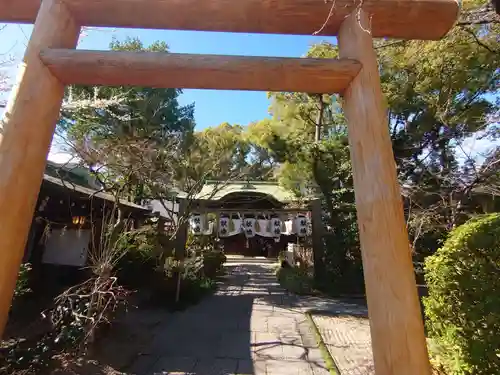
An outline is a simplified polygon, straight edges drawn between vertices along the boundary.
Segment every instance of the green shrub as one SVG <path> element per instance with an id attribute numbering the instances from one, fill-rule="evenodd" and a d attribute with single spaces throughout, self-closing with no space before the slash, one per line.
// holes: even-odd
<path id="1" fill-rule="evenodd" d="M 292 267 L 280 267 L 276 272 L 276 276 L 278 280 L 282 287 L 293 293 L 301 295 L 308 294 L 312 293 L 312 285 L 313 281 L 311 276 L 306 270 L 298 268 Z"/>
<path id="2" fill-rule="evenodd" d="M 199 274 L 196 270 L 198 267 L 192 262 L 186 263 L 180 279 L 178 279 L 179 273 L 178 265 L 169 266 L 169 271 L 154 271 L 152 275 L 154 281 L 148 288 L 151 293 L 146 303 L 153 306 L 160 307 L 175 311 L 184 309 L 199 302 L 205 296 L 214 291 L 216 282 Z M 176 295 L 178 286 L 180 288 L 179 293 L 179 299 L 176 303 Z"/>
<path id="3" fill-rule="evenodd" d="M 213 279 L 222 272 L 224 263 L 227 261 L 226 257 L 223 252 L 217 251 L 209 251 L 203 253 L 203 257 L 204 275 L 209 278 Z"/>
<path id="4" fill-rule="evenodd" d="M 14 298 L 16 298 L 26 294 L 30 292 L 31 291 L 28 285 L 29 285 L 29 274 L 31 270 L 31 264 L 27 263 L 23 263 L 25 264 L 21 264 L 15 289 L 14 294 Z"/>
<path id="5" fill-rule="evenodd" d="M 427 258 L 425 265 L 426 279 L 429 289 L 429 295 L 424 301 L 429 335 L 441 348 L 443 364 L 450 374 L 459 375 L 467 374 L 480 375 L 500 374 L 500 214 L 496 213 L 476 218 L 453 230 L 443 247 L 434 255 Z"/>

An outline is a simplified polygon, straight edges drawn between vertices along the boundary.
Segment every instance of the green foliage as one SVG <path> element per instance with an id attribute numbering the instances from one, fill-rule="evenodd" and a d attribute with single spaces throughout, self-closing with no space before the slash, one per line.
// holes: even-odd
<path id="1" fill-rule="evenodd" d="M 222 271 L 222 266 L 225 262 L 226 258 L 215 237 L 190 235 L 186 244 L 186 258 L 181 262 L 174 257 L 172 248 L 166 252 L 157 249 L 163 247 L 162 240 L 165 236 L 158 234 L 155 228 L 144 227 L 144 230 L 138 230 L 129 239 L 127 254 L 120 261 L 118 274 L 120 281 L 130 288 L 138 289 L 139 294 L 146 296 L 145 303 L 150 304 L 172 310 L 181 310 L 197 302 L 208 293 L 214 290 L 216 284 L 214 280 Z M 175 302 L 177 293 L 179 291 L 179 301 Z M 169 240 L 166 245 L 171 245 Z"/>
<path id="2" fill-rule="evenodd" d="M 206 277 L 194 277 L 190 278 L 181 279 L 180 290 L 180 299 L 176 304 L 172 301 L 164 300 L 163 305 L 170 310 L 183 310 L 190 306 L 198 303 L 205 297 L 213 293 L 216 288 L 216 284 L 214 280 Z M 161 296 L 157 296 L 160 298 L 165 298 L 168 294 Z"/>
<path id="3" fill-rule="evenodd" d="M 415 250 L 423 255 L 433 253 L 450 228 L 464 222 L 471 214 L 488 212 L 477 206 L 477 200 L 483 198 L 478 190 L 490 190 L 489 172 L 481 168 L 473 156 L 478 150 L 465 146 L 469 137 L 494 139 L 498 137 L 498 89 L 500 82 L 500 46 L 498 38 L 500 27 L 498 23 L 479 22 L 470 25 L 460 24 L 454 27 L 445 38 L 438 41 L 380 41 L 377 48 L 380 65 L 382 87 L 389 109 L 390 132 L 400 180 L 405 187 L 406 205 L 410 235 L 415 241 Z M 485 12 L 481 8 L 487 0 L 463 2 L 462 17 Z M 477 194 L 469 194 L 475 190 Z"/>
<path id="4" fill-rule="evenodd" d="M 202 275 L 210 279 L 215 279 L 223 270 L 223 266 L 227 259 L 224 253 L 223 244 L 216 236 L 195 236 L 190 233 L 186 246 L 188 254 L 194 257 L 199 256 L 203 259 L 203 268 Z"/>
<path id="5" fill-rule="evenodd" d="M 300 268 L 292 267 L 280 267 L 276 272 L 276 276 L 281 286 L 287 290 L 293 293 L 300 295 L 304 295 L 312 293 L 313 289 L 313 281 L 311 276 L 308 271 Z"/>
<path id="6" fill-rule="evenodd" d="M 322 262 L 316 265 L 317 287 L 329 293 L 336 293 L 354 291 L 358 292 L 363 290 L 363 278 L 354 203 L 353 181 L 345 120 L 340 110 L 339 97 L 335 95 L 309 95 L 302 93 L 275 93 L 270 95 L 272 119 L 253 124 L 249 128 L 252 139 L 266 149 L 280 165 L 275 174 L 280 183 L 300 196 L 318 196 L 322 199 L 323 221 L 330 228 L 323 241 Z M 308 57 L 325 58 L 335 58 L 338 54 L 337 46 L 327 43 L 321 43 L 311 47 L 307 54 Z M 319 131 L 319 139 L 315 139 Z"/>
<path id="7" fill-rule="evenodd" d="M 343 215 L 335 215 L 335 220 L 339 220 L 333 228 L 331 233 L 327 233 L 323 239 L 324 249 L 324 261 L 325 275 L 316 281 L 316 286 L 321 290 L 332 295 L 350 293 L 364 293 L 364 280 L 361 253 L 358 235 L 358 231 L 355 213 L 343 212 Z"/>
<path id="8" fill-rule="evenodd" d="M 199 180 L 200 178 L 222 180 L 247 178 L 259 180 L 272 178 L 273 160 L 267 149 L 261 146 L 256 142 L 255 133 L 250 131 L 239 125 L 232 125 L 228 123 L 223 123 L 218 126 L 210 128 L 194 133 L 191 145 L 185 155 L 186 159 L 185 168 L 181 170 L 176 179 L 182 182 L 182 186 L 188 186 L 189 180 Z"/>
<path id="9" fill-rule="evenodd" d="M 29 279 L 31 268 L 32 270 L 31 264 L 27 263 L 22 263 L 24 264 L 21 264 L 16 285 L 14 292 L 14 298 L 17 298 L 27 294 L 28 293 L 32 291 L 29 287 Z"/>
<path id="10" fill-rule="evenodd" d="M 428 318 L 427 323 L 430 335 L 441 348 L 445 366 L 450 374 L 463 375 L 495 374 L 500 372 L 500 338 L 498 334 L 500 325 L 500 251 L 500 213 L 477 217 L 453 230 L 442 248 L 434 255 L 427 258 L 425 264 L 426 278 L 429 288 L 429 296 L 424 299 L 425 311 Z"/>
<path id="11" fill-rule="evenodd" d="M 131 255 L 136 259 L 142 259 L 146 261 L 153 258 L 159 257 L 164 253 L 173 252 L 173 244 L 171 243 L 170 236 L 167 234 L 158 230 L 158 221 L 156 220 L 148 219 L 140 228 L 129 231 L 121 239 L 118 245 L 120 246 L 121 250 Z"/>
<path id="12" fill-rule="evenodd" d="M 189 306 L 197 303 L 205 296 L 214 290 L 216 285 L 214 280 L 203 275 L 203 258 L 198 256 L 193 256 L 184 260 L 182 264 L 171 257 L 167 258 L 162 269 L 151 269 L 148 279 L 148 285 L 142 285 L 142 290 L 147 290 L 149 293 L 149 297 L 146 303 L 171 310 L 183 310 Z M 178 292 L 179 300 L 176 302 L 176 296 Z"/>
<path id="13" fill-rule="evenodd" d="M 164 200 L 171 192 L 171 187 L 175 185 L 174 178 L 183 164 L 183 152 L 189 149 L 192 142 L 194 126 L 194 105 L 180 106 L 178 98 L 182 91 L 174 88 L 164 89 L 156 89 L 140 87 L 101 87 L 73 86 L 68 88 L 66 95 L 67 104 L 63 109 L 61 120 L 58 125 L 58 133 L 70 146 L 69 152 L 74 154 L 97 175 L 106 189 L 132 201 L 139 202 L 143 199 L 160 196 Z M 109 45 L 113 51 L 141 51 L 168 52 L 168 46 L 163 42 L 156 42 L 146 48 L 140 40 L 129 38 L 122 42 L 115 40 Z"/>
<path id="14" fill-rule="evenodd" d="M 203 271 L 205 276 L 211 279 L 215 279 L 223 270 L 223 266 L 227 259 L 227 258 L 223 252 L 216 250 L 212 251 L 206 252 L 203 253 Z"/>

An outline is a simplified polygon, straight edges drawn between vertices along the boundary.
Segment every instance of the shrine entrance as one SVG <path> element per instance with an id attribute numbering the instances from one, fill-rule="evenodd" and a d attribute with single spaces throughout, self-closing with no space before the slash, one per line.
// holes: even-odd
<path id="1" fill-rule="evenodd" d="M 312 235 L 312 212 L 316 206 L 309 204 L 317 199 L 303 199 L 299 205 L 293 193 L 285 189 L 275 182 L 252 181 L 208 181 L 191 203 L 191 209 L 190 230 L 193 235 L 216 235 L 222 243 L 225 254 L 252 257 L 265 257 L 271 259 L 277 259 L 278 255 L 286 250 L 289 243 L 297 243 Z M 291 204 L 298 208 L 288 208 Z"/>
<path id="2" fill-rule="evenodd" d="M 386 110 L 382 94 L 373 38 L 437 39 L 445 35 L 457 19 L 459 7 L 457 0 L 366 0 L 362 1 L 342 0 L 327 1 L 319 0 L 182 0 L 0 0 L 0 22 L 27 22 L 36 23 L 20 71 L 18 84 L 12 92 L 1 127 L 0 146 L 0 334 L 5 325 L 48 152 L 58 117 L 65 86 L 70 84 L 276 91 L 318 93 L 340 93 L 347 123 L 353 170 L 355 194 L 375 366 L 378 375 L 430 375 L 430 368 L 400 192 L 391 145 Z M 75 50 L 82 26 L 100 26 L 259 33 L 321 35 L 338 36 L 339 59 L 283 58 Z"/>

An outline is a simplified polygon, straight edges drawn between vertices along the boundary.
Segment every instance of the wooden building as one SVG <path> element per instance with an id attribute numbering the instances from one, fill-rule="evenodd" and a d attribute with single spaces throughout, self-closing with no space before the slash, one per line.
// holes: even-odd
<path id="1" fill-rule="evenodd" d="M 81 268 L 86 265 L 89 250 L 99 242 L 100 228 L 103 219 L 109 217 L 115 204 L 115 196 L 101 191 L 99 185 L 84 168 L 68 165 L 63 166 L 48 162 L 38 196 L 25 250 L 24 261 L 33 263 L 35 267 L 41 264 Z M 137 224 L 151 213 L 150 209 L 125 201 L 121 200 L 120 205 L 125 217 L 135 220 Z"/>
<path id="2" fill-rule="evenodd" d="M 273 258 L 277 257 L 280 251 L 284 251 L 289 243 L 296 243 L 302 237 L 306 237 L 306 233 L 298 235 L 297 231 L 291 228 L 286 229 L 285 223 L 294 228 L 296 218 L 302 217 L 306 220 L 311 217 L 311 208 L 309 204 L 313 199 L 302 200 L 300 208 L 294 194 L 274 182 L 252 181 L 232 181 L 228 182 L 208 181 L 192 202 L 191 212 L 197 221 L 199 216 L 206 220 L 209 215 L 212 219 L 212 228 L 208 224 L 197 234 L 204 234 L 217 235 L 224 242 L 224 249 L 227 254 L 235 254 L 249 256 L 264 256 Z M 274 232 L 275 228 L 270 228 L 277 223 L 280 225 L 278 232 Z M 290 204 L 298 208 L 289 208 Z M 192 228 L 197 226 L 193 223 Z"/>

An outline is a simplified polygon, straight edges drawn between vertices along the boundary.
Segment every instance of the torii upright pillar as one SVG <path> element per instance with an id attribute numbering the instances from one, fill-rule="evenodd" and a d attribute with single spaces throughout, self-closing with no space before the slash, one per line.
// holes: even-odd
<path id="1" fill-rule="evenodd" d="M 362 69 L 343 94 L 343 108 L 348 124 L 348 131 L 353 173 L 359 232 L 360 237 L 373 351 L 376 374 L 387 375 L 430 375 L 430 369 L 407 232 L 404 217 L 400 189 L 397 179 L 395 164 L 389 132 L 387 114 L 382 95 L 378 67 L 371 34 L 370 17 L 361 8 L 350 15 L 342 24 L 338 37 L 340 58 L 353 58 L 362 63 Z"/>
<path id="2" fill-rule="evenodd" d="M 17 85 L 13 90 L 3 120 L 0 124 L 0 211 L 1 215 L 0 228 L 0 338 L 7 319 L 23 252 L 18 250 L 23 248 L 26 241 L 46 162 L 47 156 L 59 113 L 65 86 L 56 79 L 38 57 L 42 48 L 75 48 L 79 37 L 80 27 L 73 19 L 63 3 L 59 0 L 43 0 L 21 67 Z"/>

